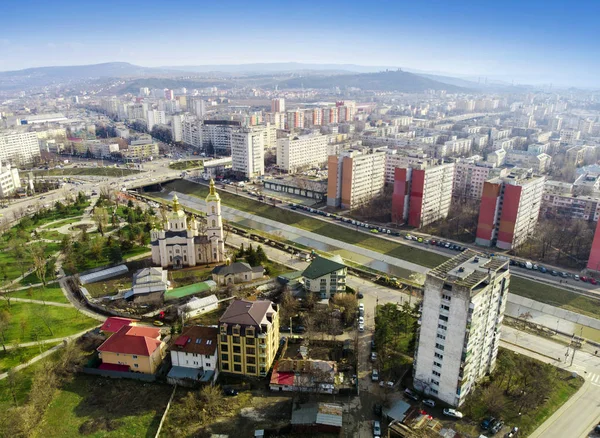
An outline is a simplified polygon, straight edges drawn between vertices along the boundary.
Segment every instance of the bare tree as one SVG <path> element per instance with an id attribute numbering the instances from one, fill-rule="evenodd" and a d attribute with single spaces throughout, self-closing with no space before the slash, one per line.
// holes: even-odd
<path id="1" fill-rule="evenodd" d="M 2 310 L 0 313 L 0 338 L 2 343 L 3 351 L 6 352 L 7 335 L 10 327 L 10 323 L 12 316 L 8 311 Z"/>
<path id="2" fill-rule="evenodd" d="M 29 252 L 31 259 L 33 263 L 34 271 L 42 283 L 45 288 L 47 284 L 47 270 L 48 266 L 46 256 L 45 246 L 42 244 L 33 243 L 35 244 L 29 245 Z"/>

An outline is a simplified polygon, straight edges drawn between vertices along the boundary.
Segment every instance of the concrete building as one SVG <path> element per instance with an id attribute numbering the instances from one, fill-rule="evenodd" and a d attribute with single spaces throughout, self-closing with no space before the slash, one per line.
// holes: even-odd
<path id="1" fill-rule="evenodd" d="M 285 99 L 283 98 L 273 98 L 271 101 L 271 112 L 274 113 L 285 113 Z"/>
<path id="2" fill-rule="evenodd" d="M 600 199 L 599 197 L 552 194 L 545 191 L 542 200 L 541 212 L 545 217 L 554 218 L 576 219 L 590 221 L 597 221 L 600 216 Z"/>
<path id="3" fill-rule="evenodd" d="M 506 305 L 510 281 L 509 264 L 507 260 L 490 259 L 472 250 L 467 250 L 428 272 L 424 287 L 423 308 L 413 369 L 414 387 L 423 392 L 455 407 L 461 406 L 470 392 L 481 379 L 494 370 L 500 341 L 502 322 Z"/>
<path id="4" fill-rule="evenodd" d="M 30 163 L 40 156 L 40 146 L 37 133 L 35 132 L 9 131 L 0 132 L 0 161 L 7 163 L 20 164 Z"/>
<path id="5" fill-rule="evenodd" d="M 7 164 L 4 167 L 0 162 L 0 198 L 8 197 L 14 194 L 17 189 L 21 188 L 21 185 L 18 168 Z"/>
<path id="6" fill-rule="evenodd" d="M 391 149 L 386 150 L 385 167 L 385 184 L 394 184 L 395 168 L 399 167 L 402 168 L 410 167 L 414 165 L 430 166 L 438 163 L 439 160 L 427 157 L 429 156 L 421 150 L 416 150 L 410 151 L 404 150 Z"/>
<path id="7" fill-rule="evenodd" d="M 239 121 L 221 120 L 204 120 L 201 125 L 201 132 L 202 146 L 203 150 L 210 154 L 215 153 L 219 155 L 231 155 L 231 137 L 233 132 L 242 126 Z"/>
<path id="8" fill-rule="evenodd" d="M 560 143 L 564 145 L 571 144 L 575 144 L 578 139 L 579 141 L 580 137 L 580 131 L 572 129 L 563 129 L 561 130 L 560 131 Z"/>
<path id="9" fill-rule="evenodd" d="M 158 144 L 144 141 L 140 141 L 140 143 L 134 142 L 128 145 L 127 149 L 120 151 L 124 157 L 135 161 L 140 161 L 158 157 L 159 153 L 159 149 Z"/>
<path id="10" fill-rule="evenodd" d="M 318 293 L 321 299 L 327 299 L 332 297 L 337 293 L 342 293 L 346 291 L 346 286 L 347 268 L 338 254 L 333 259 L 329 259 L 319 256 L 315 258 L 302 274 L 304 285 L 306 290 L 313 293 Z"/>
<path id="11" fill-rule="evenodd" d="M 176 194 L 173 199 L 173 208 L 161 231 L 156 229 L 151 230 L 151 247 L 153 264 L 163 267 L 181 268 L 185 266 L 194 266 L 201 263 L 221 263 L 225 261 L 224 235 L 221 214 L 220 198 L 215 189 L 214 183 L 211 179 L 209 194 L 206 199 L 206 223 L 205 232 L 201 232 L 199 225 L 193 217 L 188 218 L 179 203 Z"/>
<path id="12" fill-rule="evenodd" d="M 264 175 L 264 162 L 265 136 L 262 129 L 253 127 L 249 127 L 236 130 L 231 133 L 231 143 L 232 169 L 238 177 L 250 179 L 253 179 Z"/>
<path id="13" fill-rule="evenodd" d="M 304 111 L 297 109 L 295 110 L 287 111 L 286 116 L 286 129 L 291 130 L 295 129 L 304 128 Z"/>
<path id="14" fill-rule="evenodd" d="M 324 125 L 326 125 L 338 123 L 338 111 L 336 107 L 328 107 L 322 109 L 322 115 L 321 117 L 323 126 Z"/>
<path id="15" fill-rule="evenodd" d="M 420 228 L 440 219 L 446 218 L 451 205 L 455 165 L 451 163 L 432 166 L 421 166 L 415 165 L 411 167 L 395 169 L 394 191 L 392 197 L 392 221 L 399 224 L 403 223 L 416 228 Z"/>
<path id="16" fill-rule="evenodd" d="M 212 327 L 194 325 L 192 326 L 184 327 L 182 333 L 175 340 L 169 349 L 171 358 L 172 368 L 167 379 L 171 382 L 171 380 L 175 380 L 180 384 L 180 380 L 189 379 L 193 381 L 203 381 L 207 382 L 214 381 L 218 374 L 218 328 Z M 172 370 L 175 368 L 182 368 L 186 370 Z"/>
<path id="17" fill-rule="evenodd" d="M 476 237 L 476 244 L 484 246 L 495 246 L 501 249 L 510 249 L 520 246 L 534 231 L 538 220 L 544 188 L 545 178 L 531 175 L 527 169 L 513 169 L 509 175 L 485 182 L 482 195 Z"/>
<path id="18" fill-rule="evenodd" d="M 250 301 L 244 300 L 234 300 L 219 320 L 220 354 L 220 371 L 233 374 L 265 377 L 272 365 L 279 346 L 279 314 L 275 304 L 267 300 Z"/>
<path id="19" fill-rule="evenodd" d="M 505 164 L 517 167 L 526 168 L 531 168 L 536 173 L 544 173 L 549 170 L 552 158 L 548 154 L 542 153 L 541 154 L 531 153 L 527 151 L 515 150 L 509 150 L 506 154 Z"/>
<path id="20" fill-rule="evenodd" d="M 453 184 L 453 195 L 460 198 L 480 199 L 482 194 L 484 182 L 494 176 L 500 176 L 503 171 L 492 164 L 481 160 L 480 156 L 474 156 L 463 159 L 458 159 L 456 162 L 454 179 Z"/>
<path id="21" fill-rule="evenodd" d="M 183 123 L 185 120 L 185 115 L 176 115 L 172 117 L 171 124 L 172 140 L 175 142 L 179 142 L 183 141 Z"/>
<path id="22" fill-rule="evenodd" d="M 147 128 L 150 132 L 154 126 L 159 124 L 163 125 L 167 125 L 167 120 L 165 111 L 153 110 L 149 110 L 146 114 Z"/>
<path id="23" fill-rule="evenodd" d="M 596 227 L 591 249 L 590 254 L 587 265 L 587 270 L 590 271 L 596 275 L 600 273 L 600 222 L 599 220 Z"/>
<path id="24" fill-rule="evenodd" d="M 385 153 L 366 148 L 362 150 L 350 150 L 344 151 L 338 156 L 329 156 L 328 163 L 328 187 L 327 206 L 340 207 L 344 209 L 353 209 L 379 195 L 383 192 L 385 181 Z"/>
<path id="25" fill-rule="evenodd" d="M 503 165 L 504 165 L 506 158 L 507 152 L 503 149 L 499 149 L 489 153 L 486 162 L 491 164 L 494 167 L 499 167 Z"/>
<path id="26" fill-rule="evenodd" d="M 234 263 L 216 266 L 211 272 L 212 280 L 218 285 L 224 286 L 249 282 L 263 278 L 264 274 L 264 268 L 260 266 L 251 267 L 248 263 L 242 262 L 234 262 Z"/>
<path id="27" fill-rule="evenodd" d="M 319 134 L 292 135 L 277 139 L 277 164 L 280 169 L 290 173 L 294 173 L 303 168 L 314 167 L 320 166 L 327 162 L 327 136 Z"/>

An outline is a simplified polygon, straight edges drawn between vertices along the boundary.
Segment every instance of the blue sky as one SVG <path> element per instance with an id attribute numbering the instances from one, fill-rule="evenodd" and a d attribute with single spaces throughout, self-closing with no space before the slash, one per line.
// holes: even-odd
<path id="1" fill-rule="evenodd" d="M 221 64 L 271 62 L 348 63 L 366 65 L 388 65 L 453 74 L 498 77 L 508 81 L 582 85 L 600 85 L 597 72 L 600 66 L 600 33 L 597 21 L 600 16 L 600 1 L 585 0 L 574 2 L 511 0 L 491 2 L 485 0 L 455 1 L 337 1 L 234 1 L 224 0 L 118 1 L 64 0 L 12 1 L 4 0 L 0 14 L 0 71 L 40 66 L 86 64 L 115 61 L 125 61 L 144 66 Z"/>

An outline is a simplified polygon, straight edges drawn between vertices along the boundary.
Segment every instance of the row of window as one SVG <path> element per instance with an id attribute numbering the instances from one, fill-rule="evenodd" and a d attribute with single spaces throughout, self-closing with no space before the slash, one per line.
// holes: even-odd
<path id="1" fill-rule="evenodd" d="M 256 372 L 256 367 L 252 365 L 247 365 L 246 368 L 246 373 L 251 374 L 255 374 Z M 242 366 L 239 364 L 233 364 L 233 366 L 232 370 L 235 372 L 242 372 Z M 223 362 L 222 366 L 222 370 L 225 371 L 229 371 L 229 364 Z"/>

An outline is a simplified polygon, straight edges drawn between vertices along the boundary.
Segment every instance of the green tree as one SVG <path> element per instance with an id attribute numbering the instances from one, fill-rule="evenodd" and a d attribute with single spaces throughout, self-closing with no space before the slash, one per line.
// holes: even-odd
<path id="1" fill-rule="evenodd" d="M 115 264 L 121 262 L 123 258 L 122 256 L 122 252 L 120 246 L 116 244 L 114 244 L 109 247 L 108 253 L 108 257 L 111 262 L 111 263 Z"/>
<path id="2" fill-rule="evenodd" d="M 268 258 L 262 247 L 262 246 L 259 245 L 256 250 L 256 258 L 257 264 L 260 264 L 268 262 Z"/>

